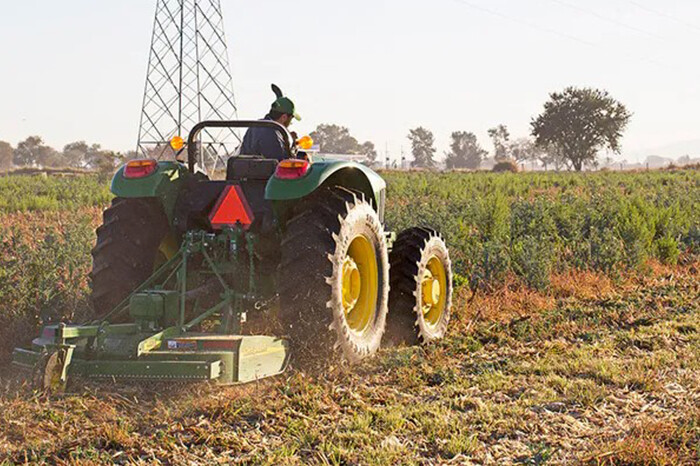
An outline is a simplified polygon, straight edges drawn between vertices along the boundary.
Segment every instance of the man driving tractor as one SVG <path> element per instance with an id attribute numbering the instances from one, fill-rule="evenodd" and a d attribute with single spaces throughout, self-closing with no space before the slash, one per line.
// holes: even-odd
<path id="1" fill-rule="evenodd" d="M 281 134 L 273 129 L 267 128 L 255 128 L 249 128 L 245 135 L 239 153 L 243 155 L 259 155 L 271 159 L 284 160 L 287 156 L 285 149 L 285 145 Z M 301 117 L 296 113 L 294 104 L 292 100 L 284 96 L 281 90 L 277 86 L 273 84 L 272 89 L 277 98 L 273 103 L 269 112 L 263 120 L 275 121 L 288 129 L 294 119 L 301 120 Z"/>

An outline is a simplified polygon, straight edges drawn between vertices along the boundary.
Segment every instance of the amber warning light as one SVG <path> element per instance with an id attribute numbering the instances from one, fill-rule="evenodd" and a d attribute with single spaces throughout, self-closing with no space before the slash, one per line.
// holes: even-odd
<path id="1" fill-rule="evenodd" d="M 178 152 L 184 148 L 185 144 L 185 142 L 183 138 L 179 136 L 176 136 L 171 139 L 170 144 L 172 149 L 176 152 Z"/>
<path id="2" fill-rule="evenodd" d="M 309 136 L 303 136 L 297 143 L 298 147 L 303 150 L 309 150 L 313 148 L 314 143 L 313 139 Z"/>
<path id="3" fill-rule="evenodd" d="M 124 170 L 124 177 L 128 179 L 132 179 L 143 178 L 148 176 L 152 174 L 156 171 L 158 164 L 157 160 L 148 159 L 146 160 L 135 160 L 128 162 Z"/>
<path id="4" fill-rule="evenodd" d="M 289 159 L 280 162 L 277 167 L 275 175 L 278 179 L 284 179 L 288 180 L 302 178 L 308 173 L 310 166 L 309 161 L 300 159 Z"/>

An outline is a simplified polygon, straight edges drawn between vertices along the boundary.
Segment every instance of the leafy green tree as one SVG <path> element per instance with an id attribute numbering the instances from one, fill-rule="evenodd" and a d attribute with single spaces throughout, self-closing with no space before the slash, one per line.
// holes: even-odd
<path id="1" fill-rule="evenodd" d="M 45 145 L 43 139 L 38 136 L 31 136 L 19 143 L 14 151 L 13 157 L 15 165 L 33 166 L 54 167 L 61 166 L 65 162 L 61 154 L 54 149 Z"/>
<path id="2" fill-rule="evenodd" d="M 317 143 L 323 152 L 333 154 L 355 154 L 359 153 L 360 144 L 350 133 L 348 128 L 333 124 L 321 124 L 310 135 L 316 145 Z"/>
<path id="3" fill-rule="evenodd" d="M 597 89 L 568 87 L 562 92 L 551 93 L 549 101 L 545 105 L 543 113 L 531 122 L 532 134 L 536 139 L 537 145 L 543 148 L 554 147 L 576 171 L 581 171 L 585 165 L 594 165 L 601 150 L 608 149 L 615 153 L 620 153 L 622 136 L 631 118 L 631 114 L 623 104 L 611 97 L 607 91 Z"/>
<path id="4" fill-rule="evenodd" d="M 91 149 L 85 141 L 79 141 L 77 142 L 70 143 L 63 147 L 63 156 L 69 166 L 74 167 L 84 167 L 88 152 Z"/>
<path id="5" fill-rule="evenodd" d="M 15 165 L 25 166 L 28 165 L 38 165 L 39 163 L 41 148 L 43 144 L 43 140 L 38 136 L 29 136 L 26 140 L 19 143 L 13 154 L 13 161 Z"/>
<path id="6" fill-rule="evenodd" d="M 89 148 L 83 159 L 82 167 L 90 169 L 99 169 L 108 166 L 114 166 L 114 160 L 117 158 L 115 153 L 111 151 L 106 151 L 102 149 L 100 144 L 92 144 Z"/>
<path id="7" fill-rule="evenodd" d="M 374 143 L 368 141 L 360 146 L 360 153 L 366 157 L 364 161 L 365 164 L 370 166 L 376 164 L 378 154 L 376 149 Z"/>
<path id="8" fill-rule="evenodd" d="M 539 160 L 540 154 L 543 150 L 537 146 L 534 141 L 528 138 L 519 138 L 509 144 L 508 149 L 509 155 L 515 160 L 520 163 Z"/>
<path id="9" fill-rule="evenodd" d="M 422 168 L 434 168 L 435 166 L 434 156 L 436 152 L 434 145 L 434 136 L 432 132 L 422 127 L 418 127 L 418 128 L 410 130 L 408 138 L 411 142 L 413 159 L 412 166 Z"/>
<path id="10" fill-rule="evenodd" d="M 128 156 L 115 153 L 115 152 L 102 149 L 101 145 L 97 144 L 88 145 L 85 141 L 78 141 L 66 145 L 63 150 L 63 160 L 72 167 L 98 170 L 103 171 L 115 168 L 119 161 L 126 159 Z"/>
<path id="11" fill-rule="evenodd" d="M 13 153 L 14 149 L 12 148 L 11 144 L 4 141 L 0 141 L 0 170 L 6 170 L 10 168 L 12 164 L 13 158 Z"/>
<path id="12" fill-rule="evenodd" d="M 121 154 L 121 159 L 125 162 L 139 158 L 139 154 L 137 151 L 131 150 L 132 151 L 128 151 L 125 153 Z"/>
<path id="13" fill-rule="evenodd" d="M 370 165 L 375 164 L 378 155 L 374 144 L 369 141 L 360 144 L 356 138 L 351 135 L 349 129 L 345 127 L 333 124 L 321 124 L 310 135 L 316 145 L 320 146 L 322 152 L 332 154 L 362 155 L 366 157 L 363 163 Z"/>
<path id="14" fill-rule="evenodd" d="M 510 134 L 506 126 L 502 124 L 488 130 L 488 135 L 492 140 L 494 147 L 494 157 L 496 161 L 502 161 L 509 158 L 508 147 L 509 149 Z"/>
<path id="15" fill-rule="evenodd" d="M 451 136 L 452 142 L 451 141 L 450 151 L 446 153 L 446 168 L 451 169 L 459 168 L 474 169 L 479 168 L 481 162 L 488 152 L 479 145 L 476 135 L 470 132 L 461 131 L 459 132 L 453 132 Z"/>
<path id="16" fill-rule="evenodd" d="M 127 156 L 123 154 L 111 151 L 100 151 L 98 155 L 91 159 L 89 168 L 97 170 L 101 173 L 111 174 L 117 166 L 125 162 Z"/>
<path id="17" fill-rule="evenodd" d="M 564 167 L 566 166 L 566 161 L 557 148 L 550 145 L 546 148 L 539 147 L 539 151 L 537 159 L 543 166 L 545 171 L 552 165 L 556 171 L 560 171 Z"/>

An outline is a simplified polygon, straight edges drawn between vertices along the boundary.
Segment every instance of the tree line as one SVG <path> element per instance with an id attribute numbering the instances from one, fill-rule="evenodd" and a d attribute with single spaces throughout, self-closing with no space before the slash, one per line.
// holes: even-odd
<path id="1" fill-rule="evenodd" d="M 0 170 L 6 170 L 13 166 L 24 166 L 50 168 L 60 168 L 69 167 L 90 170 L 111 171 L 126 160 L 136 158 L 136 152 L 122 153 L 104 149 L 98 144 L 89 144 L 84 141 L 73 142 L 66 145 L 59 151 L 45 144 L 42 138 L 38 136 L 30 136 L 13 147 L 10 143 L 0 140 Z"/>
<path id="2" fill-rule="evenodd" d="M 47 168 L 80 168 L 88 170 L 111 171 L 124 162 L 138 157 L 138 153 L 134 151 L 123 153 L 103 149 L 99 144 L 89 144 L 84 141 L 79 141 L 68 144 L 61 150 L 57 150 L 47 145 L 40 136 L 30 136 L 13 147 L 10 143 L 0 140 L 0 170 L 7 170 L 15 166 L 23 166 Z M 369 141 L 361 143 L 351 135 L 348 129 L 338 125 L 330 124 L 321 124 L 310 135 L 317 144 L 324 148 L 326 152 L 334 154 L 362 155 L 367 163 L 372 164 L 377 160 L 377 152 L 373 143 Z M 155 148 L 154 153 L 160 152 Z"/>
<path id="3" fill-rule="evenodd" d="M 488 134 L 493 146 L 493 158 L 496 163 L 510 161 L 517 163 L 531 162 L 540 164 L 546 169 L 552 167 L 558 170 L 564 168 L 580 171 L 584 168 L 597 166 L 599 153 L 605 149 L 620 154 L 622 136 L 632 116 L 623 104 L 611 97 L 607 91 L 597 89 L 568 87 L 564 91 L 552 93 L 541 114 L 531 121 L 531 132 L 529 137 L 512 139 L 508 128 L 502 124 L 489 129 Z M 360 145 L 347 128 L 336 125 L 320 125 L 312 135 L 325 153 L 366 155 L 365 163 L 376 164 L 377 153 L 371 141 Z M 479 144 L 476 134 L 468 131 L 456 131 L 451 134 L 449 150 L 445 153 L 444 161 L 446 169 L 479 169 L 490 153 Z M 435 140 L 433 132 L 423 126 L 410 130 L 407 137 L 411 144 L 412 166 L 418 168 L 437 168 Z"/>
<path id="4" fill-rule="evenodd" d="M 597 167 L 599 153 L 606 149 L 618 155 L 621 151 L 621 141 L 632 115 L 623 104 L 613 98 L 607 91 L 589 88 L 568 87 L 561 92 L 553 92 L 544 106 L 544 111 L 530 122 L 531 137 L 512 140 L 506 125 L 499 125 L 487 131 L 494 148 L 494 158 L 496 162 L 511 160 L 518 163 L 529 162 L 538 162 L 546 169 L 551 166 L 557 169 L 565 168 L 581 171 L 584 167 Z M 450 150 L 445 154 L 446 168 L 478 169 L 488 153 L 479 144 L 475 135 L 470 132 L 458 131 L 451 134 Z M 410 131 L 408 138 L 411 142 L 414 167 L 432 168 L 436 166 L 433 133 L 422 127 Z"/>
<path id="5" fill-rule="evenodd" d="M 506 125 L 498 125 L 487 131 L 492 143 L 495 162 L 512 161 L 516 163 L 532 162 L 541 164 L 546 170 L 550 167 L 578 170 L 597 166 L 599 153 L 605 149 L 620 154 L 622 137 L 632 115 L 623 104 L 616 100 L 606 91 L 597 89 L 569 87 L 560 92 L 551 93 L 542 113 L 530 122 L 531 132 L 529 137 L 513 139 Z M 30 136 L 13 148 L 9 143 L 0 141 L 0 170 L 11 166 L 72 167 L 104 171 L 112 170 L 122 162 L 136 157 L 136 152 L 120 153 L 103 149 L 97 144 L 90 145 L 83 141 L 67 144 L 61 152 L 47 146 L 39 136 Z M 371 141 L 361 142 L 351 135 L 348 128 L 334 124 L 321 124 L 310 135 L 324 153 L 357 155 L 370 165 L 377 164 L 377 149 Z M 445 154 L 446 169 L 478 169 L 489 154 L 479 143 L 476 134 L 468 131 L 456 131 L 451 134 L 449 150 Z M 412 166 L 418 168 L 437 168 L 435 140 L 433 132 L 423 127 L 410 130 L 408 136 L 411 146 Z"/>

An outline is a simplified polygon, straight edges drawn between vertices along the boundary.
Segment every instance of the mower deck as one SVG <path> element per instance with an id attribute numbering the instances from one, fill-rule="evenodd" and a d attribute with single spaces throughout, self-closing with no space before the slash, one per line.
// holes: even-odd
<path id="1" fill-rule="evenodd" d="M 145 353 L 135 359 L 117 359 L 118 355 L 101 354 L 99 359 L 89 359 L 78 346 L 67 344 L 63 346 L 64 350 L 70 348 L 71 357 L 67 367 L 67 375 L 107 379 L 185 380 L 200 381 L 214 381 L 219 384 L 234 384 L 250 382 L 282 373 L 286 368 L 289 357 L 288 341 L 268 336 L 251 336 L 196 334 L 189 334 L 186 336 L 164 340 L 159 348 Z M 34 369 L 39 364 L 44 356 L 56 348 L 53 342 L 44 338 L 34 339 L 33 350 L 15 349 L 13 357 L 15 365 L 28 369 Z M 72 327 L 74 333 L 76 329 L 87 330 L 90 334 L 90 328 Z M 46 327 L 49 332 L 58 328 Z"/>
<path id="2" fill-rule="evenodd" d="M 13 362 L 18 366 L 33 370 L 38 377 L 39 388 L 57 391 L 64 389 L 70 376 L 80 376 L 88 378 L 211 381 L 220 384 L 245 383 L 280 374 L 286 369 L 289 358 L 289 345 L 286 340 L 268 336 L 240 335 L 245 313 L 264 298 L 255 292 L 254 265 L 249 257 L 241 257 L 240 251 L 252 251 L 254 234 L 244 235 L 242 228 L 234 228 L 217 235 L 201 232 L 188 232 L 179 252 L 166 263 L 120 305 L 102 319 L 86 325 L 46 325 L 30 349 L 14 349 Z M 216 299 L 207 305 L 200 302 L 201 288 Z M 109 321 L 127 315 L 134 323 L 114 324 Z M 239 272 L 245 260 L 248 275 Z"/>

